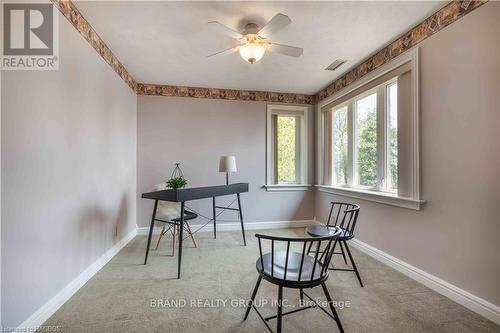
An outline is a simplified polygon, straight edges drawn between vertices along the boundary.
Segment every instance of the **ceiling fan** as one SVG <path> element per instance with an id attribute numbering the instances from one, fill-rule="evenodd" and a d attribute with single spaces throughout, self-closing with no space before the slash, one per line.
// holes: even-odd
<path id="1" fill-rule="evenodd" d="M 290 18 L 286 15 L 278 13 L 261 29 L 256 23 L 249 23 L 245 25 L 243 32 L 240 33 L 230 28 L 219 22 L 215 21 L 208 22 L 208 25 L 218 32 L 233 38 L 239 42 L 239 45 L 230 48 L 207 56 L 208 57 L 233 53 L 238 51 L 242 58 L 252 64 L 258 61 L 262 58 L 266 51 L 278 53 L 289 56 L 296 57 L 300 57 L 303 53 L 303 49 L 296 47 L 276 43 L 269 41 L 269 37 L 292 22 Z"/>

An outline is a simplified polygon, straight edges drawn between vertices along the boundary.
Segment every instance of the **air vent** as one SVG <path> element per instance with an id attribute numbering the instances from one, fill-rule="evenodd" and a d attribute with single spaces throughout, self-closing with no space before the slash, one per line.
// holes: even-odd
<path id="1" fill-rule="evenodd" d="M 325 70 L 332 71 L 336 70 L 338 68 L 347 62 L 346 60 L 341 59 L 337 59 L 331 64 L 327 67 L 326 66 Z"/>

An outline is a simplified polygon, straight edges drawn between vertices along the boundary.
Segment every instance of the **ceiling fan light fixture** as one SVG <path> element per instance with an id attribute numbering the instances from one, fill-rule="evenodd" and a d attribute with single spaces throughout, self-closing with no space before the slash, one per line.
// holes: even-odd
<path id="1" fill-rule="evenodd" d="M 229 54 L 238 51 L 241 57 L 247 62 L 252 64 L 260 60 L 264 55 L 268 51 L 272 53 L 278 53 L 286 56 L 298 58 L 303 55 L 303 49 L 298 47 L 270 42 L 268 37 L 287 26 L 291 21 L 289 17 L 283 14 L 278 13 L 266 24 L 261 29 L 256 23 L 247 23 L 242 32 L 236 31 L 217 21 L 211 21 L 207 24 L 213 29 L 236 40 L 239 44 L 224 50 L 208 55 L 207 58 L 220 55 Z"/>
<path id="2" fill-rule="evenodd" d="M 252 64 L 260 60 L 264 55 L 267 48 L 267 44 L 265 40 L 256 36 L 252 35 L 248 35 L 243 38 L 242 43 L 239 47 L 238 51 L 239 51 L 241 57 L 246 61 Z"/>

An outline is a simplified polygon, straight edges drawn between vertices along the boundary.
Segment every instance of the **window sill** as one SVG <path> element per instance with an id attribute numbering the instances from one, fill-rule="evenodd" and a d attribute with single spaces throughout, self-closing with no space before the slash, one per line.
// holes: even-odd
<path id="1" fill-rule="evenodd" d="M 266 191 L 306 191 L 313 185 L 305 184 L 270 184 L 268 185 L 263 185 L 266 189 Z"/>
<path id="2" fill-rule="evenodd" d="M 400 207 L 415 210 L 421 210 L 421 205 L 426 202 L 423 200 L 418 200 L 404 197 L 400 197 L 395 194 L 359 189 L 347 188 L 324 185 L 315 185 L 321 193 L 322 192 L 334 194 L 371 201 L 384 204 Z"/>

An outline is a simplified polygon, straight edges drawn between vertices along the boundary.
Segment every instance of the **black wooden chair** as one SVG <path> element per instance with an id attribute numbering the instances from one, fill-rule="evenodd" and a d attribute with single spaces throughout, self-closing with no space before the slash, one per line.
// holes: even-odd
<path id="1" fill-rule="evenodd" d="M 344 332 L 343 328 L 325 283 L 328 277 L 328 268 L 338 237 L 342 232 L 340 228 L 334 227 L 331 234 L 323 237 L 308 237 L 298 238 L 278 237 L 266 235 L 256 234 L 258 240 L 260 256 L 255 265 L 259 275 L 244 317 L 245 321 L 253 307 L 270 332 L 273 332 L 267 321 L 277 318 L 277 332 L 281 333 L 282 327 L 282 316 L 314 307 L 318 307 L 336 322 L 340 332 Z M 278 286 L 277 315 L 264 318 L 260 312 L 254 304 L 255 298 L 262 279 Z M 299 289 L 301 305 L 303 305 L 304 295 L 311 301 L 311 305 L 300 307 L 294 310 L 284 313 L 282 308 L 283 296 L 283 288 L 290 288 Z M 304 289 L 312 288 L 321 285 L 330 306 L 331 314 L 305 293 Z M 306 253 L 308 243 L 316 249 L 315 255 L 311 256 Z M 271 252 L 263 254 L 262 249 L 263 240 L 266 246 L 270 246 Z M 324 249 L 320 256 L 320 248 Z"/>
<path id="2" fill-rule="evenodd" d="M 317 237 L 326 236 L 332 233 L 335 227 L 340 227 L 342 231 L 338 238 L 338 242 L 341 252 L 332 252 L 335 254 L 342 254 L 344 262 L 347 266 L 346 251 L 353 269 L 348 269 L 331 267 L 328 269 L 339 271 L 354 271 L 362 288 L 363 284 L 358 270 L 354 261 L 350 250 L 347 241 L 354 238 L 354 230 L 356 226 L 357 220 L 359 214 L 360 206 L 355 204 L 342 202 L 331 202 L 331 208 L 329 214 L 328 220 L 326 225 L 311 225 L 306 228 L 307 233 L 312 236 Z M 311 251 L 311 246 L 309 246 L 308 253 Z M 337 244 L 335 242 L 334 251 Z M 349 215 L 345 213 L 349 211 Z"/>

